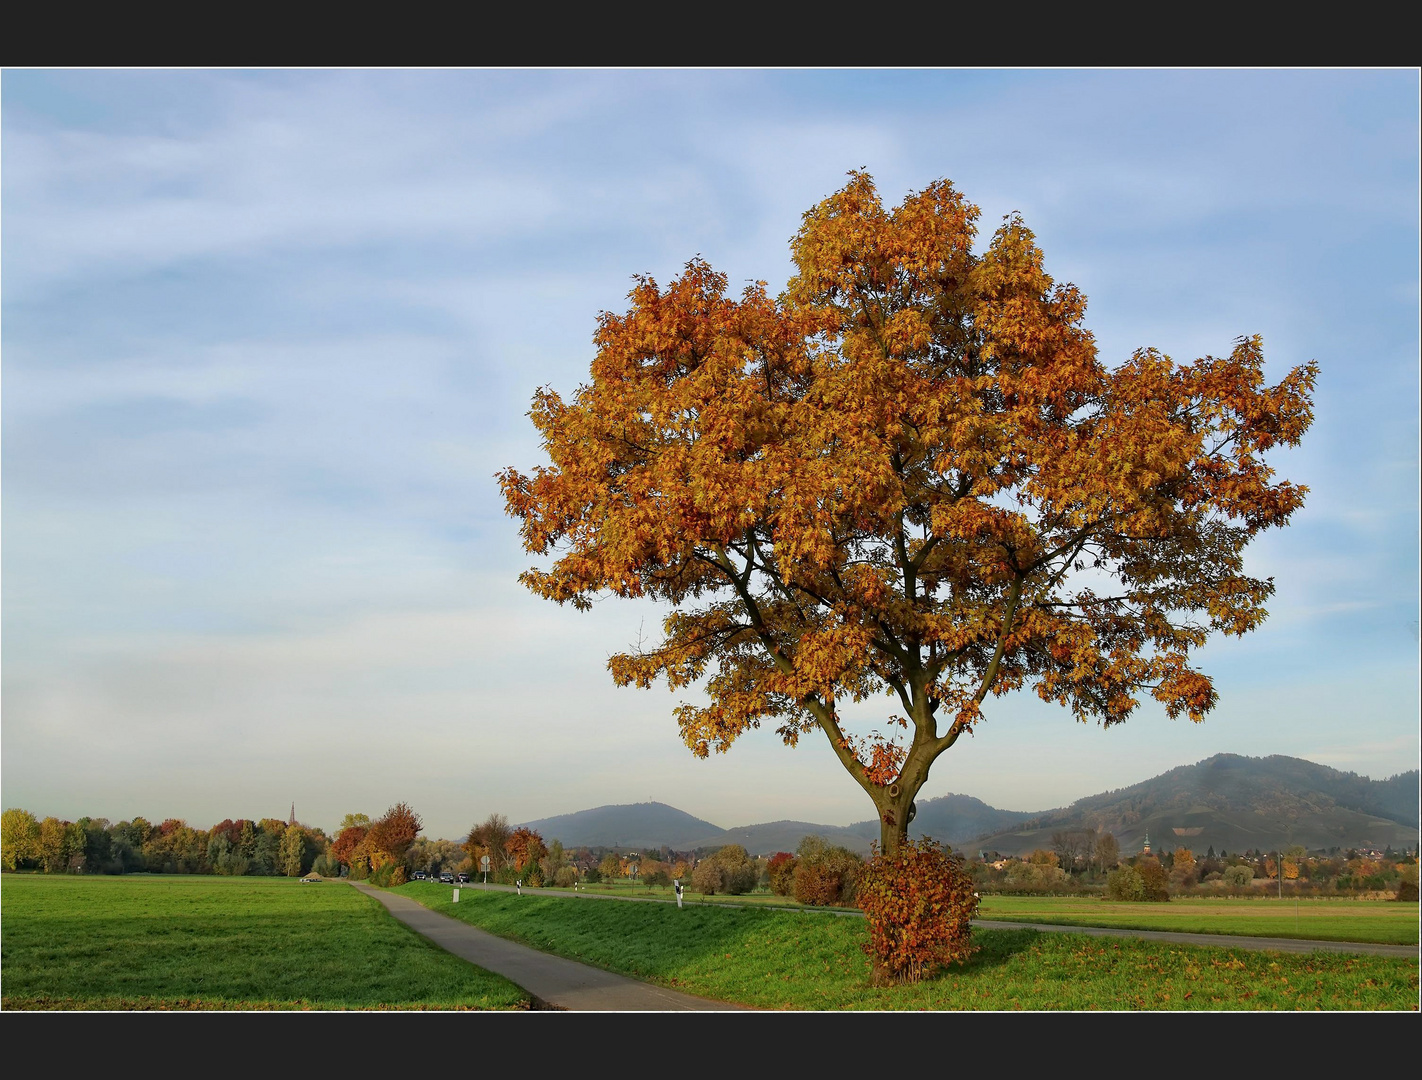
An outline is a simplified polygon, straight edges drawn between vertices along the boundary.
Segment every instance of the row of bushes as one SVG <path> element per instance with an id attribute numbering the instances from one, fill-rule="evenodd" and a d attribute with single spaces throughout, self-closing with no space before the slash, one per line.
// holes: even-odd
<path id="1" fill-rule="evenodd" d="M 1172 882 L 1158 861 L 1143 858 L 1133 865 L 1122 865 L 1108 875 L 1104 892 L 1106 899 L 1128 901 L 1168 901 L 1171 895 L 1207 896 L 1222 894 L 1251 896 L 1259 894 L 1253 870 L 1246 866 L 1230 866 L 1222 873 L 1209 875 L 1216 880 L 1194 885 L 1182 885 Z M 1291 896 L 1357 895 L 1357 890 L 1345 891 L 1335 887 L 1319 886 L 1307 881 L 1291 880 L 1286 886 Z M 1415 880 L 1404 877 L 1396 882 L 1395 888 L 1391 890 L 1380 888 L 1370 891 L 1390 893 L 1398 901 L 1417 901 L 1418 886 Z"/>

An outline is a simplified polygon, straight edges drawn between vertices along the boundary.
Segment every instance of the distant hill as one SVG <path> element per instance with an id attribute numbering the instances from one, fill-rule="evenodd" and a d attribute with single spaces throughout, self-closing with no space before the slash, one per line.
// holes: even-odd
<path id="1" fill-rule="evenodd" d="M 590 846 L 655 849 L 665 846 L 684 851 L 738 844 L 754 855 L 766 855 L 781 851 L 793 852 L 805 836 L 814 834 L 867 856 L 880 833 L 873 818 L 845 827 L 794 820 L 785 820 L 725 829 L 659 802 L 605 806 L 524 823 L 548 840 L 559 839 L 565 847 Z M 970 796 L 949 795 L 921 802 L 911 830 L 913 836 L 927 833 L 956 847 L 987 830 L 1005 828 L 1033 815 L 1023 812 L 997 810 Z"/>
<path id="2" fill-rule="evenodd" d="M 1275 848 L 1299 843 L 1309 848 L 1377 846 L 1412 847 L 1418 843 L 1418 772 L 1414 770 L 1381 782 L 1286 755 L 1254 758 L 1222 753 L 1191 766 L 1182 766 L 1135 785 L 1078 800 L 1070 806 L 1029 817 L 1011 827 L 978 837 L 974 845 L 1014 855 L 1049 846 L 1052 832 L 1080 828 L 1110 831 L 1126 851 L 1139 850 L 1148 833 L 1153 849 L 1178 846 L 1232 851 Z"/>
<path id="3" fill-rule="evenodd" d="M 845 827 L 825 825 L 799 821 L 778 821 L 725 830 L 721 835 L 725 838 L 720 843 L 734 843 L 743 846 L 751 855 L 767 855 L 782 851 L 793 853 L 803 838 L 811 834 L 822 836 L 832 844 L 842 846 L 867 857 L 870 852 L 870 842 L 878 837 L 877 829 L 871 833 L 858 826 Z M 712 846 L 710 841 L 696 845 L 701 847 Z"/>
<path id="4" fill-rule="evenodd" d="M 769 854 L 779 851 L 793 851 L 805 835 L 816 834 L 866 855 L 869 851 L 869 834 L 862 830 L 797 821 L 779 821 L 726 830 L 661 802 L 601 806 L 588 810 L 522 823 L 550 841 L 557 838 L 567 847 L 609 847 L 657 849 L 664 846 L 683 851 L 739 844 L 753 854 Z"/>
<path id="5" fill-rule="evenodd" d="M 1148 832 L 1153 849 L 1183 845 L 1198 850 L 1271 849 L 1296 843 L 1309 847 L 1416 847 L 1418 839 L 1419 772 L 1415 770 L 1380 781 L 1288 756 L 1254 758 L 1222 754 L 1189 766 L 1182 766 L 1135 785 L 1081 799 L 1065 808 L 1036 812 L 999 810 L 971 796 L 955 794 L 920 801 L 909 833 L 927 835 L 964 851 L 996 850 L 1006 854 L 1024 854 L 1038 847 L 1049 848 L 1053 832 L 1083 828 L 1113 832 L 1124 851 L 1138 851 Z M 758 855 L 794 850 L 802 838 L 813 833 L 865 855 L 880 833 L 873 818 L 842 827 L 788 820 L 724 829 L 661 802 L 605 806 L 525 823 L 550 841 L 557 838 L 567 847 L 579 846 L 691 850 L 735 843 Z"/>
<path id="6" fill-rule="evenodd" d="M 548 841 L 561 840 L 565 847 L 590 846 L 633 848 L 639 847 L 658 848 L 664 845 L 679 850 L 690 850 L 700 846 L 717 846 L 738 841 L 720 838 L 727 834 L 720 827 L 658 801 L 633 804 L 609 805 L 524 823 L 528 827 L 538 832 Z"/>
<path id="7" fill-rule="evenodd" d="M 929 836 L 954 848 L 965 849 L 979 836 L 1008 830 L 1035 816 L 1034 812 L 999 810 L 969 795 L 950 794 L 940 797 L 918 801 L 915 816 L 908 831 L 912 837 Z M 869 839 L 877 841 L 879 834 L 878 823 L 874 818 L 854 824 L 848 828 Z"/>

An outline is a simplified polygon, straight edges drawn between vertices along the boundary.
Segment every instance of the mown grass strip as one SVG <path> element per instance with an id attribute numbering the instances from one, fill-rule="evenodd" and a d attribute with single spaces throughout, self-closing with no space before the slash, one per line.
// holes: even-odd
<path id="1" fill-rule="evenodd" d="M 585 901 L 560 896 L 464 890 L 456 905 L 447 886 L 413 883 L 397 890 L 438 911 L 539 949 L 683 991 L 725 1001 L 777 1009 L 1094 1010 L 1259 1010 L 1292 1009 L 1357 1010 L 1418 1009 L 1418 966 L 1416 960 L 1324 954 L 1292 954 L 1184 946 L 1022 930 L 978 930 L 974 936 L 982 949 L 972 962 L 914 986 L 871 988 L 868 961 L 861 948 L 867 936 L 863 920 L 707 904 L 677 909 L 674 905 Z"/>
<path id="2" fill-rule="evenodd" d="M 1370 942 L 1416 946 L 1419 942 L 1418 904 L 1342 898 L 1287 899 L 1177 898 L 1162 904 L 1112 902 L 1094 898 L 983 896 L 978 913 L 982 919 L 1196 933 L 1245 935 L 1310 940 Z"/>
<path id="3" fill-rule="evenodd" d="M 3 878 L 3 935 L 0 940 L 4 1009 L 520 1009 L 530 1007 L 529 994 L 509 981 L 444 952 L 392 918 L 377 902 L 340 883 L 308 885 L 282 878 L 7 876 Z"/>

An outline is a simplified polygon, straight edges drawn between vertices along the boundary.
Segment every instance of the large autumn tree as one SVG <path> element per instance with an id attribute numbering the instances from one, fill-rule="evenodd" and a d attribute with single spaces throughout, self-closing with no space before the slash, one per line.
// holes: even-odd
<path id="1" fill-rule="evenodd" d="M 661 643 L 609 659 L 617 684 L 703 686 L 703 697 L 676 710 L 683 739 L 698 756 L 725 750 L 747 729 L 771 722 L 788 746 L 816 728 L 877 807 L 883 851 L 896 852 L 933 761 L 982 720 L 985 699 L 1030 685 L 1040 697 L 1110 726 L 1126 719 L 1146 693 L 1171 716 L 1200 721 L 1217 701 L 1211 680 L 1189 662 L 1212 630 L 1240 636 L 1260 624 L 1273 582 L 1246 576 L 1241 555 L 1259 530 L 1287 523 L 1307 489 L 1275 478 L 1264 452 L 1297 443 L 1311 421 L 1312 363 L 1267 386 L 1259 338 L 1240 337 L 1228 356 L 1181 364 L 1145 348 L 1111 369 L 1099 360 L 1079 290 L 1049 277 L 1031 231 L 1009 216 L 981 255 L 973 252 L 978 210 L 943 180 L 885 211 L 867 174 L 853 172 L 846 187 L 806 213 L 791 248 L 797 272 L 777 299 L 759 282 L 732 298 L 725 277 L 696 259 L 666 288 L 638 277 L 627 313 L 600 315 L 590 382 L 566 400 L 547 387 L 535 393 L 531 414 L 552 464 L 498 475 L 508 512 L 520 520 L 525 549 L 555 560 L 520 577 L 537 594 L 584 610 L 596 594 L 655 598 L 670 605 Z M 844 703 L 886 693 L 898 704 L 885 733 L 849 731 Z"/>

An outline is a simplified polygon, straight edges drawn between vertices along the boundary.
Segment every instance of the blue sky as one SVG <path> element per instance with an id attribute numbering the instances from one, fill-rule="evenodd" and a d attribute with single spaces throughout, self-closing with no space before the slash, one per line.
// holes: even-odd
<path id="1" fill-rule="evenodd" d="M 610 803 L 662 800 L 726 827 L 788 817 L 839 825 L 871 816 L 869 802 L 816 739 L 788 751 L 769 730 L 744 737 L 729 754 L 696 762 L 677 738 L 671 693 L 613 688 L 604 661 L 660 620 L 653 606 L 608 600 L 585 615 L 537 600 L 514 580 L 527 565 L 492 474 L 541 460 L 526 410 L 538 385 L 569 391 L 587 377 L 597 312 L 624 309 L 634 273 L 668 280 L 698 254 L 732 279 L 783 286 L 800 214 L 866 167 L 888 205 L 944 176 L 981 208 L 984 233 L 1015 209 L 1036 233 L 1052 275 L 1080 286 L 1103 358 L 1113 365 L 1144 345 L 1186 361 L 1261 333 L 1272 379 L 1313 358 L 1321 365 L 1313 430 L 1272 463 L 1312 492 L 1292 526 L 1256 540 L 1246 566 L 1278 584 L 1268 623 L 1248 638 L 1212 642 L 1201 656 L 1221 703 L 1202 726 L 1148 709 L 1108 732 L 1027 696 L 996 700 L 977 734 L 939 758 L 924 795 L 964 792 L 1008 809 L 1045 809 L 1221 752 L 1294 755 L 1380 778 L 1418 765 L 1419 78 L 1416 69 L 1259 71 L 5 71 L 0 86 L 0 287 L 3 291 L 3 803 L 43 815 L 182 816 L 194 824 L 287 813 L 330 829 L 343 814 L 411 802 L 434 835 L 454 837 L 493 811 L 520 821 Z"/>

